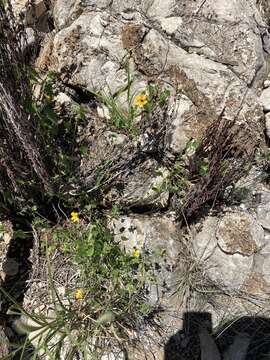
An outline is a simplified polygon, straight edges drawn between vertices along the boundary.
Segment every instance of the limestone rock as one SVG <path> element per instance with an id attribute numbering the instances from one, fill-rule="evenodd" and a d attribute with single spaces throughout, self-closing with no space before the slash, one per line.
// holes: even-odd
<path id="1" fill-rule="evenodd" d="M 3 282 L 8 274 L 8 273 L 6 265 L 9 261 L 8 256 L 8 252 L 10 244 L 12 239 L 13 233 L 12 224 L 8 221 L 4 221 L 0 223 L 0 286 L 1 284 L 1 279 Z"/>
<path id="2" fill-rule="evenodd" d="M 197 258 L 202 265 L 209 279 L 230 291 L 238 290 L 243 291 L 248 299 L 255 296 L 262 301 L 266 301 L 270 290 L 270 280 L 269 282 L 270 271 L 269 264 L 270 262 L 269 209 L 270 194 L 268 189 L 261 183 L 260 174 L 253 169 L 249 175 L 243 183 L 251 189 L 248 198 L 242 203 L 241 208 L 237 207 L 224 209 L 224 212 L 218 216 L 210 216 L 206 217 L 193 237 L 193 247 Z"/>
<path id="3" fill-rule="evenodd" d="M 82 12 L 85 8 L 80 0 L 56 0 L 53 8 L 54 18 L 58 29 L 61 29 L 70 25 Z M 98 2 L 94 0 L 86 0 L 85 4 L 89 10 L 101 10 L 107 8 L 110 4 L 112 0 L 99 0 Z"/>
<path id="4" fill-rule="evenodd" d="M 26 30 L 26 35 L 27 47 L 29 47 L 33 46 L 36 40 L 36 35 L 33 29 L 29 27 L 27 27 Z"/>
<path id="5" fill-rule="evenodd" d="M 268 19 L 270 14 L 270 5 L 268 1 L 269 0 L 258 0 L 257 3 L 258 8 L 260 12 L 261 12 L 265 19 Z"/>
<path id="6" fill-rule="evenodd" d="M 59 0 L 55 2 L 53 10 L 54 14 L 54 18 L 57 26 L 60 29 L 64 27 L 67 23 L 69 21 L 74 19 L 70 18 L 70 14 L 71 10 L 75 11 L 74 10 L 78 5 L 79 1 L 69 0 Z"/>
<path id="7" fill-rule="evenodd" d="M 147 160 L 136 168 L 136 172 L 132 172 L 125 180 L 115 185 L 113 190 L 106 197 L 111 202 L 115 201 L 124 207 L 139 208 L 156 208 L 164 208 L 168 203 L 169 197 L 169 193 L 164 187 L 165 182 L 170 172 L 165 168 L 159 166 L 157 161 L 153 160 Z M 117 191 L 118 186 L 120 190 Z"/>
<path id="8" fill-rule="evenodd" d="M 209 279 L 220 286 L 228 287 L 231 289 L 236 289 L 240 288 L 246 279 L 252 266 L 252 257 L 245 257 L 237 253 L 229 255 L 223 252 L 218 246 L 216 235 L 217 219 L 213 218 L 208 218 L 205 222 L 201 231 L 195 236 L 193 244 L 196 257 L 201 261 Z"/>
<path id="9" fill-rule="evenodd" d="M 134 78 L 131 91 L 133 96 L 145 89 L 148 83 L 157 81 L 170 90 L 166 129 L 165 149 L 169 152 L 170 159 L 182 153 L 191 138 L 201 138 L 206 128 L 222 116 L 230 121 L 236 119 L 237 125 L 247 132 L 238 141 L 246 146 L 249 153 L 264 142 L 264 112 L 270 111 L 270 88 L 265 86 L 260 98 L 257 94 L 267 70 L 269 41 L 267 26 L 254 1 L 242 0 L 210 0 L 206 1 L 174 0 L 99 0 L 55 0 L 53 8 L 55 30 L 43 45 L 44 49 L 37 61 L 41 68 L 58 70 L 65 84 L 75 89 L 82 88 L 94 94 L 100 91 L 108 95 L 121 91 L 127 84 L 129 74 Z M 230 294 L 240 294 L 265 300 L 270 292 L 270 252 L 269 248 L 270 214 L 270 196 L 266 190 L 262 191 L 258 203 L 253 200 L 259 193 L 254 187 L 255 180 L 252 176 L 252 185 L 248 184 L 251 195 L 241 203 L 242 207 L 231 207 L 218 214 L 211 214 L 190 229 L 193 233 L 189 243 L 194 253 L 194 267 L 198 266 L 209 283 Z M 164 333 L 176 332 L 181 326 L 183 299 L 171 297 L 181 276 L 181 260 L 185 260 L 180 235 L 175 218 L 169 214 L 143 215 L 129 213 L 112 220 L 110 226 L 118 242 L 129 251 L 145 248 L 156 255 L 159 270 L 157 288 L 150 287 L 149 301 L 154 304 L 160 303 L 166 311 L 161 323 Z M 162 183 L 168 174 L 167 165 L 161 164 L 153 154 L 145 156 L 124 179 L 117 179 L 117 185 L 103 196 L 104 205 L 117 203 L 130 210 L 166 208 L 169 195 L 166 191 L 156 192 L 152 188 L 162 188 Z M 132 141 L 127 133 L 113 127 L 108 109 L 98 103 L 98 108 L 89 110 L 87 124 L 79 129 L 80 135 L 87 144 L 87 156 L 81 160 L 81 172 L 90 176 L 97 169 L 106 170 L 106 160 L 124 156 L 127 148 Z M 252 306 L 237 298 L 209 294 L 206 289 L 207 296 L 199 310 L 214 310 L 215 319 L 223 319 L 226 311 L 236 315 L 248 308 L 252 312 Z M 124 110 L 128 107 L 125 94 L 119 98 Z M 266 131 L 270 138 L 270 121 L 266 114 Z M 64 103 L 68 100 L 62 94 L 56 99 Z M 90 100 L 85 107 L 91 108 Z M 98 186 L 94 181 L 92 188 Z"/>
<path id="10" fill-rule="evenodd" d="M 168 142 L 171 152 L 176 153 L 180 153 L 185 147 L 189 139 L 187 135 L 183 130 L 185 126 L 185 119 L 186 115 L 189 116 L 190 112 L 194 107 L 192 102 L 186 95 L 182 95 L 175 98 L 174 102 L 172 103 L 170 108 L 172 113 L 171 115 L 172 119 L 171 126 L 167 135 L 168 137 Z"/>
<path id="11" fill-rule="evenodd" d="M 3 358 L 9 355 L 9 343 L 8 339 L 5 334 L 4 329 L 4 328 L 0 326 L 0 356 Z"/>
<path id="12" fill-rule="evenodd" d="M 256 210 L 257 220 L 260 225 L 265 229 L 269 231 L 270 231 L 270 192 L 266 191 L 262 191 L 257 194 L 260 196 L 260 203 L 257 208 Z"/>
<path id="13" fill-rule="evenodd" d="M 26 4 L 27 4 L 27 0 L 11 0 L 11 4 L 16 14 L 20 13 L 21 11 L 25 10 Z"/>
<path id="14" fill-rule="evenodd" d="M 29 6 L 26 9 L 26 24 L 30 26 L 32 26 L 35 24 L 39 25 L 39 30 L 43 31 L 42 30 L 40 24 L 44 18 L 47 11 L 47 9 L 46 4 L 44 0 L 36 0 L 33 2 L 34 6 L 33 7 Z"/>
<path id="15" fill-rule="evenodd" d="M 263 228 L 259 225 L 253 217 L 248 214 L 244 212 L 233 212 L 225 214 L 221 219 L 218 225 L 216 233 L 217 243 L 222 251 L 228 254 L 234 254 L 238 253 L 244 256 L 248 256 L 252 255 L 257 252 L 262 248 L 265 243 L 264 234 Z"/>
<path id="16" fill-rule="evenodd" d="M 172 281 L 172 271 L 176 268 L 178 261 L 178 253 L 180 250 L 179 236 L 177 230 L 177 226 L 172 217 L 165 216 L 161 217 L 139 216 L 134 215 L 132 216 L 122 216 L 112 220 L 110 226 L 115 236 L 115 240 L 121 244 L 128 251 L 132 252 L 134 248 L 138 249 L 141 252 L 143 248 L 153 254 L 157 253 L 157 262 L 162 271 L 158 277 L 159 285 L 166 283 L 169 288 Z"/>
<path id="17" fill-rule="evenodd" d="M 149 284 L 149 290 L 148 299 L 149 303 L 155 305 L 159 303 L 163 310 L 159 315 L 158 322 L 162 329 L 164 336 L 172 336 L 182 325 L 182 317 L 178 315 L 183 300 L 176 289 L 180 278 L 179 272 L 179 255 L 181 247 L 180 234 L 177 225 L 174 220 L 174 214 L 167 216 L 149 216 L 139 215 L 121 216 L 111 221 L 110 226 L 115 235 L 115 240 L 128 251 L 132 253 L 135 247 L 140 253 L 142 250 L 147 251 L 152 255 L 156 265 L 156 284 Z M 159 355 L 158 359 L 163 359 L 162 354 L 162 347 L 156 346 L 161 340 L 158 334 L 151 333 L 150 329 L 146 329 L 143 342 L 145 349 L 138 353 L 138 351 L 131 352 L 131 358 L 135 360 L 143 359 L 144 354 L 151 354 Z"/>
<path id="18" fill-rule="evenodd" d="M 45 0 L 36 0 L 32 1 L 33 5 L 32 7 L 27 0 L 11 0 L 11 3 L 13 7 L 15 14 L 23 13 L 25 16 L 25 24 L 30 27 L 34 25 L 37 26 L 38 30 L 41 31 L 47 32 L 48 31 L 47 22 L 47 18 L 46 14 L 48 9 L 47 8 Z"/>
<path id="19" fill-rule="evenodd" d="M 267 79 L 263 82 L 263 86 L 266 90 L 266 88 L 270 87 L 270 80 L 268 79 Z"/>
<path id="20" fill-rule="evenodd" d="M 261 94 L 260 99 L 262 105 L 265 112 L 269 112 L 270 110 L 270 88 L 267 88 L 263 90 Z"/>
<path id="21" fill-rule="evenodd" d="M 253 268 L 253 261 L 254 255 L 262 249 L 266 242 L 263 229 L 250 214 L 243 212 L 227 212 L 220 219 L 213 217 L 207 217 L 203 223 L 203 227 L 194 238 L 193 246 L 196 255 L 198 259 L 203 262 L 207 274 L 213 282 L 230 289 L 240 289 L 248 278 Z"/>
<path id="22" fill-rule="evenodd" d="M 159 251 L 159 254 L 166 253 L 167 265 L 172 269 L 177 264 L 179 244 L 177 230 L 177 226 L 172 215 L 171 217 L 167 216 L 159 216 L 155 217 L 134 215 L 132 216 L 122 216 L 112 220 L 111 227 L 115 234 L 115 238 L 117 242 L 119 241 L 125 247 L 128 252 L 135 248 L 139 250 L 143 248 L 153 251 Z"/>
<path id="23" fill-rule="evenodd" d="M 61 105 L 65 104 L 69 104 L 72 103 L 72 99 L 66 94 L 62 92 L 60 93 L 56 96 L 55 101 L 59 103 Z"/>
<path id="24" fill-rule="evenodd" d="M 268 138 L 269 141 L 270 139 L 270 115 L 268 112 L 265 116 L 265 120 L 266 134 Z"/>
<path id="25" fill-rule="evenodd" d="M 121 64 L 131 51 L 135 66 L 132 71 L 139 81 L 157 76 L 172 85 L 171 100 L 173 105 L 169 141 L 169 149 L 174 153 L 181 152 L 189 139 L 201 137 L 206 127 L 214 121 L 223 112 L 224 116 L 232 120 L 237 113 L 240 123 L 246 124 L 253 147 L 263 141 L 263 116 L 258 99 L 253 89 L 261 79 L 266 70 L 265 52 L 261 39 L 261 30 L 264 25 L 263 19 L 254 4 L 245 0 L 215 1 L 207 1 L 201 5 L 185 0 L 180 3 L 174 0 L 164 2 L 159 0 L 151 1 L 130 0 L 125 2 L 104 0 L 97 3 L 88 0 L 83 6 L 79 1 L 71 1 L 55 0 L 54 17 L 59 30 L 53 40 L 51 56 L 51 66 L 60 71 L 70 69 L 68 79 L 70 83 L 84 87 L 91 91 L 96 91 L 107 88 L 113 93 L 126 85 L 127 75 Z M 179 96 L 178 91 L 179 85 L 184 96 Z M 140 14 L 145 13 L 145 20 Z"/>

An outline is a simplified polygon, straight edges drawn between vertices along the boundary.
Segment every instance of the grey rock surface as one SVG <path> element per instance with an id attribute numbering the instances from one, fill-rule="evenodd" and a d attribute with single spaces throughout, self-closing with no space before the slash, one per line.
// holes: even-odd
<path id="1" fill-rule="evenodd" d="M 270 139 L 270 114 L 267 113 L 265 116 L 265 120 L 266 134 L 268 139 Z"/>
<path id="2" fill-rule="evenodd" d="M 266 230 L 270 231 L 270 192 L 268 191 L 263 191 L 259 193 L 260 195 L 260 203 L 256 210 L 257 216 L 257 220 L 260 225 Z"/>
<path id="3" fill-rule="evenodd" d="M 238 211 L 238 212 L 227 213 L 221 218 L 217 227 L 216 236 L 218 245 L 222 251 L 228 254 L 239 254 L 243 256 L 249 256 L 254 254 L 261 250 L 264 245 L 265 245 L 264 230 L 252 216 L 247 213 Z"/>
<path id="4" fill-rule="evenodd" d="M 270 88 L 267 88 L 263 90 L 260 97 L 260 100 L 262 104 L 263 108 L 265 112 L 269 112 L 270 110 Z"/>
<path id="5" fill-rule="evenodd" d="M 153 258 L 156 269 L 156 279 L 155 284 L 149 284 L 149 302 L 153 305 L 160 304 L 162 311 L 159 315 L 158 323 L 162 331 L 159 335 L 148 328 L 143 336 L 143 345 L 145 348 L 140 351 L 130 349 L 130 358 L 136 360 L 142 359 L 148 354 L 155 354 L 157 359 L 163 359 L 164 354 L 162 344 L 168 337 L 174 335 L 175 331 L 183 326 L 183 320 L 179 310 L 179 303 L 183 300 L 180 295 L 180 291 L 175 291 L 180 278 L 179 275 L 179 254 L 181 250 L 181 236 L 173 214 L 162 216 L 144 216 L 140 215 L 122 216 L 111 221 L 110 226 L 115 235 L 115 240 L 120 243 L 123 248 L 132 253 L 136 248 L 141 255 L 145 251 L 150 253 Z M 148 360 L 152 359 L 151 355 Z"/>
<path id="6" fill-rule="evenodd" d="M 115 236 L 115 240 L 121 244 L 126 250 L 131 252 L 135 249 L 139 249 L 139 252 L 148 251 L 153 254 L 161 270 L 158 279 L 159 285 L 170 287 L 172 280 L 172 276 L 173 270 L 178 266 L 178 257 L 180 249 L 180 245 L 179 236 L 176 223 L 173 214 L 170 216 L 157 216 L 159 217 L 134 215 L 132 216 L 123 216 L 113 219 L 110 226 Z"/>
<path id="7" fill-rule="evenodd" d="M 226 220 L 226 217 L 220 220 L 214 217 L 207 218 L 203 224 L 202 230 L 194 237 L 193 246 L 196 256 L 212 282 L 219 286 L 231 289 L 238 289 L 243 285 L 249 274 L 252 268 L 253 262 L 253 257 L 245 254 L 238 253 L 238 247 L 241 251 L 242 233 L 237 237 L 233 243 L 234 247 L 233 249 L 229 246 L 230 242 L 226 242 L 227 239 L 231 240 L 230 235 L 231 228 L 229 227 L 224 228 L 224 223 L 228 218 L 228 214 Z M 254 239 L 252 238 L 247 238 L 248 243 L 244 244 L 253 251 Z M 244 214 L 237 214 L 240 219 L 242 215 L 245 221 L 247 216 Z M 245 232 L 246 228 L 242 231 Z"/>
<path id="8" fill-rule="evenodd" d="M 9 272 L 6 265 L 9 261 L 8 254 L 9 249 L 12 239 L 13 234 L 13 230 L 11 222 L 7 221 L 1 221 L 0 224 L 0 285 L 5 279 Z"/>
<path id="9" fill-rule="evenodd" d="M 201 225 L 196 224 L 191 239 L 196 257 L 204 277 L 204 284 L 210 281 L 206 293 L 211 292 L 211 298 L 202 303 L 200 299 L 194 300 L 194 308 L 212 313 L 213 326 L 218 326 L 226 318 L 255 315 L 264 307 L 266 316 L 268 316 L 267 303 L 270 291 L 270 270 L 269 266 L 270 260 L 270 239 L 268 225 L 269 190 L 264 187 L 258 180 L 258 175 L 252 170 L 245 185 L 249 186 L 250 192 L 246 198 L 242 200 L 242 205 L 223 209 L 223 213 L 210 215 L 201 221 Z M 256 178 L 256 185 L 250 178 Z M 226 294 L 222 293 L 219 289 L 223 289 Z"/>
<path id="10" fill-rule="evenodd" d="M 11 4 L 14 10 L 15 15 L 23 14 L 24 24 L 28 27 L 35 27 L 37 31 L 44 32 L 49 32 L 48 19 L 48 3 L 44 0 L 34 0 L 30 2 L 26 0 L 11 0 Z"/>
<path id="11" fill-rule="evenodd" d="M 168 204 L 169 196 L 169 192 L 161 188 L 169 175 L 169 171 L 166 168 L 159 166 L 158 162 L 154 160 L 147 160 L 136 168 L 136 172 L 130 174 L 123 185 L 121 191 L 113 190 L 105 197 L 111 202 L 115 200 L 121 205 L 125 207 L 138 208 L 164 208 Z"/>
<path id="12" fill-rule="evenodd" d="M 0 326 L 0 356 L 3 358 L 9 355 L 10 345 L 9 341 L 6 335 L 5 334 L 4 328 Z"/>
<path id="13" fill-rule="evenodd" d="M 113 93 L 125 85 L 127 81 L 126 71 L 121 64 L 131 52 L 134 63 L 133 72 L 137 81 L 159 78 L 171 85 L 171 100 L 173 104 L 169 147 L 172 152 L 178 153 L 182 151 L 190 137 L 200 137 L 205 128 L 222 112 L 229 118 L 239 117 L 239 122 L 244 122 L 249 129 L 254 143 L 262 140 L 263 125 L 262 121 L 263 115 L 255 90 L 256 85 L 260 83 L 266 71 L 266 55 L 261 38 L 265 23 L 254 3 L 243 0 L 238 1 L 230 0 L 225 5 L 223 0 L 202 2 L 178 1 L 131 1 L 121 2 L 117 1 L 85 2 L 56 0 L 54 7 L 54 15 L 58 29 L 53 41 L 49 65 L 57 70 L 72 69 L 68 82 L 85 87 L 90 91 L 109 90 Z M 183 95 L 178 93 L 180 88 Z"/>
<path id="14" fill-rule="evenodd" d="M 263 86 L 265 89 L 269 87 L 270 87 L 270 80 L 268 79 L 263 82 Z"/>
<path id="15" fill-rule="evenodd" d="M 246 201 L 243 202 L 244 206 L 224 209 L 222 214 L 218 216 L 208 216 L 202 222 L 201 226 L 193 238 L 193 244 L 194 252 L 204 268 L 209 279 L 219 286 L 223 287 L 229 291 L 240 291 L 244 292 L 250 296 L 258 296 L 261 300 L 266 299 L 270 290 L 269 271 L 270 254 L 269 247 L 269 200 L 270 198 L 269 191 L 257 183 L 257 187 L 252 184 L 252 197 L 248 197 Z"/>

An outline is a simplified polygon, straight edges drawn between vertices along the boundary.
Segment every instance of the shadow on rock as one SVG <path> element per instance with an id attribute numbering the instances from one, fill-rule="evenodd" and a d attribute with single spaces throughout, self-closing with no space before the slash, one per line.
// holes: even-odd
<path id="1" fill-rule="evenodd" d="M 235 321 L 225 324 L 215 335 L 213 332 L 211 313 L 187 312 L 184 317 L 183 329 L 179 331 L 171 337 L 165 346 L 165 355 L 164 360 L 257 360 L 270 359 L 270 319 L 260 317 L 244 316 Z"/>

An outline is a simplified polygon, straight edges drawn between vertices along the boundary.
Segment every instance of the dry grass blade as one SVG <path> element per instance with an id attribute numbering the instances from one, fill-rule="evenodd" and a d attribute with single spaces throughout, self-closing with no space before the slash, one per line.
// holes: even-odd
<path id="1" fill-rule="evenodd" d="M 241 129 L 232 121 L 222 118 L 212 124 L 208 129 L 190 164 L 190 175 L 195 177 L 199 172 L 199 168 L 202 163 L 206 163 L 208 169 L 205 175 L 201 176 L 195 185 L 187 195 L 183 204 L 179 205 L 179 217 L 184 213 L 187 219 L 200 210 L 203 205 L 210 201 L 215 202 L 219 194 L 223 192 L 228 186 L 234 183 L 245 174 L 246 169 L 246 165 L 250 163 L 252 158 L 253 153 L 248 153 L 238 140 Z"/>

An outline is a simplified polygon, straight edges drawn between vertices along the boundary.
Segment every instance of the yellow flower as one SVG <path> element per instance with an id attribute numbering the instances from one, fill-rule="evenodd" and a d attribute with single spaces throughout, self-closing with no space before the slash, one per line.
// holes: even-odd
<path id="1" fill-rule="evenodd" d="M 79 217 L 78 212 L 72 212 L 71 215 L 71 221 L 75 222 L 79 222 Z"/>
<path id="2" fill-rule="evenodd" d="M 146 105 L 148 101 L 148 96 L 143 93 L 140 94 L 135 97 L 135 105 L 140 108 L 142 108 Z"/>
<path id="3" fill-rule="evenodd" d="M 85 296 L 85 295 L 82 289 L 77 289 L 75 293 L 75 299 L 78 300 L 83 300 Z"/>
<path id="4" fill-rule="evenodd" d="M 139 258 L 140 254 L 139 250 L 136 248 L 134 248 L 133 255 L 133 257 L 138 258 Z"/>

